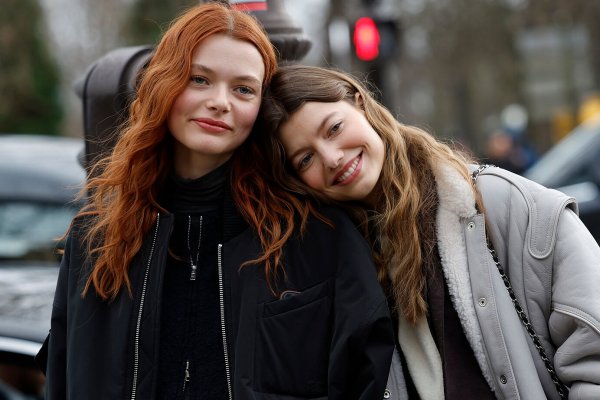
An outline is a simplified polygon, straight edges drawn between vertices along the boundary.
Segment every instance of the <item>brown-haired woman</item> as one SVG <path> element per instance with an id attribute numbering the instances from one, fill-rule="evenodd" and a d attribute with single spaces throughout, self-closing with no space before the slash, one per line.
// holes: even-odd
<path id="1" fill-rule="evenodd" d="M 214 2 L 192 8 L 175 21 L 163 37 L 142 77 L 126 124 L 111 156 L 99 165 L 99 174 L 88 182 L 89 203 L 73 222 L 67 239 L 55 297 L 49 339 L 38 357 L 47 366 L 46 399 L 185 399 L 189 398 L 222 399 L 380 398 L 384 390 L 393 346 L 393 333 L 385 298 L 378 283 L 367 245 L 342 212 L 327 209 L 307 210 L 295 198 L 268 187 L 245 153 L 234 155 L 249 135 L 259 110 L 262 94 L 276 67 L 276 57 L 267 37 L 255 18 Z M 268 211 L 256 213 L 253 207 L 258 202 Z M 238 212 L 235 200 L 250 226 Z"/>
<path id="2" fill-rule="evenodd" d="M 398 122 L 357 80 L 342 72 L 309 66 L 289 66 L 278 69 L 263 102 L 262 152 L 269 155 L 275 180 L 296 192 L 353 204 L 362 223 L 370 227 L 372 245 L 382 270 L 382 281 L 389 281 L 398 318 L 398 341 L 406 366 L 393 393 L 408 392 L 409 398 L 434 399 L 538 399 L 545 398 L 600 399 L 600 295 L 600 248 L 576 215 L 576 200 L 499 168 L 472 165 L 463 156 L 421 129 Z"/>

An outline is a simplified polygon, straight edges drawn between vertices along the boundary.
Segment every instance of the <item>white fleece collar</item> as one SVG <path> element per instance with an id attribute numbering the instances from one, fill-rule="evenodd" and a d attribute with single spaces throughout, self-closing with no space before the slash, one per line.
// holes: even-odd
<path id="1" fill-rule="evenodd" d="M 432 166 L 437 186 L 439 201 L 437 216 L 437 236 L 439 253 L 450 296 L 456 310 L 467 339 L 471 346 L 482 372 L 490 387 L 494 389 L 493 380 L 486 359 L 481 332 L 475 310 L 469 275 L 462 219 L 476 216 L 475 198 L 470 185 L 456 169 L 446 164 Z"/>

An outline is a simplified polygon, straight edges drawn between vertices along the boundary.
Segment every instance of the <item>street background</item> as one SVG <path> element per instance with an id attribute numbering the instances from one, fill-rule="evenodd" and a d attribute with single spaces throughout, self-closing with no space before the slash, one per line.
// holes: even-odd
<path id="1" fill-rule="evenodd" d="M 590 0 L 281 0 L 293 20 L 312 43 L 312 48 L 302 62 L 344 69 L 370 81 L 382 100 L 401 121 L 418 125 L 471 151 L 477 156 L 497 160 L 509 146 L 519 145 L 524 150 L 514 169 L 524 169 L 581 121 L 600 109 L 600 1 Z M 81 100 L 74 93 L 72 85 L 96 59 L 117 47 L 155 43 L 170 20 L 182 10 L 198 2 L 193 0 L 3 0 L 0 15 L 0 132 L 22 132 L 83 137 Z M 379 56 L 370 61 L 359 60 L 353 40 L 355 22 L 364 15 L 381 24 Z"/>
<path id="2" fill-rule="evenodd" d="M 577 199 L 580 218 L 600 244 L 600 19 L 600 0 L 266 0 L 271 11 L 283 5 L 289 16 L 283 31 L 272 34 L 271 41 L 281 44 L 276 36 L 284 35 L 283 44 L 301 44 L 286 48 L 304 49 L 307 39 L 313 45 L 301 62 L 343 69 L 367 81 L 374 94 L 403 122 L 417 125 L 481 160 L 515 171 L 545 186 L 560 190 Z M 72 201 L 85 182 L 86 169 L 97 155 L 110 148 L 104 139 L 112 133 L 133 90 L 134 73 L 149 54 L 148 47 L 132 56 L 131 46 L 154 45 L 173 18 L 199 0 L 0 0 L 0 399 L 4 389 L 41 400 L 44 378 L 33 360 L 48 333 L 52 303 L 64 233 L 86 198 Z M 86 119 L 74 86 L 85 93 Z M 116 53 L 129 55 L 114 62 Z M 84 129 L 89 140 L 83 142 Z"/>

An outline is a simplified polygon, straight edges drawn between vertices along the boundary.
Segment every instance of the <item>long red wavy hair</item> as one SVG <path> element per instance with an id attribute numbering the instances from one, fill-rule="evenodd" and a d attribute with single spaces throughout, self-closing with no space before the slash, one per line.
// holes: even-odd
<path id="1" fill-rule="evenodd" d="M 233 197 L 239 209 L 247 220 L 254 228 L 262 245 L 263 253 L 259 258 L 244 263 L 242 267 L 249 264 L 260 263 L 264 265 L 265 276 L 268 284 L 273 293 L 278 293 L 277 283 L 281 277 L 285 278 L 285 270 L 283 260 L 283 249 L 286 242 L 296 233 L 301 235 L 311 214 L 325 223 L 332 226 L 331 222 L 321 215 L 315 207 L 318 199 L 309 198 L 302 193 L 286 190 L 275 178 L 271 169 L 272 165 L 254 138 L 258 133 L 251 136 L 238 150 L 232 161 L 232 181 Z M 258 122 L 254 130 L 263 129 Z"/>
<path id="2" fill-rule="evenodd" d="M 93 269 L 82 292 L 84 296 L 92 285 L 103 300 L 114 299 L 124 286 L 131 296 L 131 284 L 128 272 L 134 256 L 139 252 L 145 236 L 155 223 L 157 212 L 162 210 L 158 198 L 167 176 L 172 170 L 172 158 L 169 134 L 166 123 L 172 104 L 188 83 L 194 50 L 207 37 L 214 34 L 222 34 L 253 44 L 262 56 L 265 68 L 263 88 L 268 84 L 276 69 L 277 60 L 273 47 L 259 22 L 248 14 L 217 3 L 208 3 L 193 7 L 176 19 L 165 33 L 157 47 L 148 66 L 141 75 L 136 97 L 131 104 L 128 117 L 111 155 L 96 164 L 87 183 L 86 190 L 89 195 L 88 205 L 82 209 L 78 217 L 91 216 L 84 238 L 89 256 L 93 263 Z"/>

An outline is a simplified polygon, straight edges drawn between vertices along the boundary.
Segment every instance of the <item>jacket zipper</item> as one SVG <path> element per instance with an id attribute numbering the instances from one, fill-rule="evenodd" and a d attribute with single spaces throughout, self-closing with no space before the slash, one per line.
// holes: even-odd
<path id="1" fill-rule="evenodd" d="M 189 231 L 191 226 L 191 222 L 189 223 L 188 228 L 188 250 L 190 250 L 190 262 L 191 268 L 190 277 L 190 281 L 195 281 L 197 276 L 198 258 L 198 254 L 200 250 L 202 235 L 203 217 L 201 214 L 199 221 L 199 232 L 198 245 L 195 263 L 191 254 L 191 250 L 189 246 L 189 237 L 190 233 Z M 192 217 L 187 216 L 190 218 Z"/>
<path id="2" fill-rule="evenodd" d="M 221 318 L 221 327 L 224 352 L 225 368 L 229 400 L 233 400 L 232 391 L 229 361 L 226 330 L 225 315 L 224 290 L 223 278 L 222 257 L 222 249 L 223 245 L 219 243 L 218 248 L 218 265 L 219 287 L 220 314 Z"/>
<path id="3" fill-rule="evenodd" d="M 154 251 L 158 233 L 160 213 L 157 213 L 157 220 L 152 245 L 149 256 L 143 282 L 142 295 L 141 293 L 140 305 L 137 318 L 134 345 L 134 367 L 131 400 L 136 400 L 137 382 L 139 363 L 139 344 L 141 324 L 141 319 L 142 317 L 148 278 L 150 266 Z"/>
<path id="4" fill-rule="evenodd" d="M 185 370 L 184 373 L 184 377 L 183 390 L 184 394 L 186 393 L 186 389 L 187 385 L 190 380 L 189 364 L 189 360 L 186 360 Z"/>

